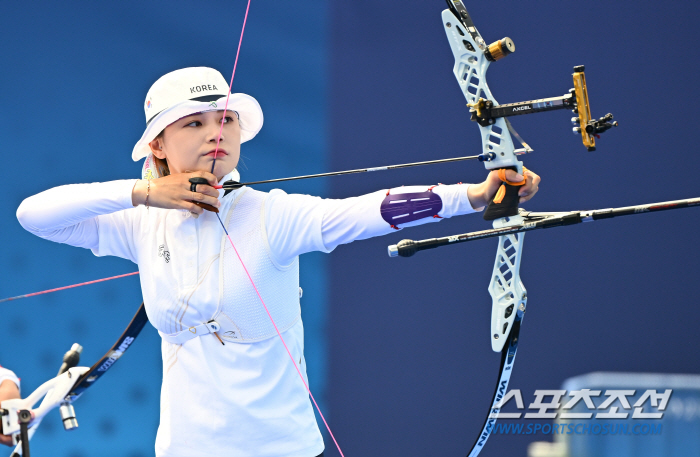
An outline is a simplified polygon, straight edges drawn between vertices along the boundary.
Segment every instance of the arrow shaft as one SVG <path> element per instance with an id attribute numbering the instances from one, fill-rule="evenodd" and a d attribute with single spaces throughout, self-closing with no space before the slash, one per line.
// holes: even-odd
<path id="1" fill-rule="evenodd" d="M 392 165 L 379 167 L 365 168 L 341 171 L 300 176 L 259 181 L 240 183 L 225 184 L 221 186 L 216 186 L 216 188 L 231 189 L 236 189 L 243 186 L 281 182 L 317 178 L 371 172 L 413 167 L 420 166 L 479 159 L 479 156 L 465 156 L 461 157 L 435 160 Z"/>

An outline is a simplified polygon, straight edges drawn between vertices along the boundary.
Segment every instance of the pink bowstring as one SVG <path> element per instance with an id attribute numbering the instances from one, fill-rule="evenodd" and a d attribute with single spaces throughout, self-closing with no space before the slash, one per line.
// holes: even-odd
<path id="1" fill-rule="evenodd" d="M 249 272 L 245 266 L 229 234 L 225 233 L 228 239 L 237 256 L 257 295 L 271 321 L 291 360 L 296 370 L 306 389 L 326 427 L 338 450 L 342 457 L 345 457 L 327 422 L 310 390 L 310 389 L 301 372 L 284 339 L 268 309 Z"/>
<path id="2" fill-rule="evenodd" d="M 224 115 L 221 122 L 220 129 L 217 140 L 211 172 L 213 174 L 218 152 L 220 140 L 222 135 L 225 117 L 226 112 L 230 96 L 232 90 L 232 86 L 235 75 L 243 37 L 250 5 L 250 0 L 248 0 L 246 11 L 244 17 L 244 19 L 236 56 L 233 69 L 226 100 L 224 110 Z"/>
<path id="3" fill-rule="evenodd" d="M 336 446 L 341 456 L 344 457 L 343 453 L 311 391 L 287 345 L 272 316 L 250 274 L 234 244 L 219 214 L 215 213 L 231 245 L 247 276 L 266 312 L 272 324 L 299 376 L 306 389 L 306 390 Z M 250 0 L 248 0 L 238 47 L 225 105 L 224 114 L 227 109 L 240 51 L 244 32 L 250 5 Z M 221 122 L 220 129 L 215 150 L 211 173 L 213 173 L 217 156 L 220 140 L 222 135 L 225 115 Z M 220 186 L 215 186 L 215 188 L 220 188 Z"/>
<path id="4" fill-rule="evenodd" d="M 51 289 L 17 296 L 6 298 L 0 299 L 0 303 L 15 300 L 59 291 L 74 288 L 88 285 L 111 280 L 136 275 L 140 273 L 137 271 L 131 273 L 114 276 L 90 281 L 84 282 L 77 284 L 60 287 Z"/>

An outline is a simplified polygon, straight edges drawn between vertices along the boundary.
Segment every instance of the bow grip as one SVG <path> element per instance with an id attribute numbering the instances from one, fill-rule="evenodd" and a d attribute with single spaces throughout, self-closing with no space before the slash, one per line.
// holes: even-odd
<path id="1" fill-rule="evenodd" d="M 516 216 L 519 212 L 519 189 L 523 186 L 516 186 L 503 182 L 502 184 L 505 189 L 505 195 L 500 203 L 494 203 L 493 198 L 484 212 L 483 219 L 489 221 L 490 221 L 505 217 Z M 509 169 L 517 171 L 516 167 L 507 167 L 504 169 Z"/>

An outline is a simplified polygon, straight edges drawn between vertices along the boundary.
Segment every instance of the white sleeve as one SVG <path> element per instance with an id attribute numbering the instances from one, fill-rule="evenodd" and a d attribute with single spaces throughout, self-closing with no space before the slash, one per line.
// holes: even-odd
<path id="1" fill-rule="evenodd" d="M 52 241 L 90 249 L 97 255 L 114 255 L 136 261 L 133 251 L 133 231 L 129 228 L 128 215 L 134 211 L 122 211 L 129 209 L 133 210 L 132 199 L 132 191 L 137 179 L 112 181 L 103 183 L 75 184 L 56 187 L 25 199 L 17 210 L 17 217 L 23 228 L 40 237 Z M 100 244 L 100 235 L 111 240 L 108 247 L 104 241 Z"/>
<path id="2" fill-rule="evenodd" d="M 7 380 L 11 381 L 16 384 L 17 388 L 20 389 L 20 382 L 19 378 L 15 375 L 15 373 L 8 369 L 4 368 L 0 366 L 0 383 L 1 385 L 3 381 Z"/>
<path id="3" fill-rule="evenodd" d="M 303 253 L 313 251 L 330 252 L 339 245 L 395 232 L 394 228 L 381 217 L 381 205 L 387 194 L 424 192 L 432 186 L 409 186 L 389 190 L 385 189 L 361 196 L 335 200 L 296 194 L 289 195 L 278 189 L 272 191 L 268 197 L 265 208 L 265 224 L 270 249 L 275 261 L 281 265 L 287 265 L 297 256 Z M 442 208 L 438 213 L 439 218 L 429 217 L 405 224 L 401 228 L 433 222 L 437 222 L 441 219 L 475 212 L 470 203 L 467 194 L 468 184 L 442 185 L 432 187 L 432 191 L 442 199 Z"/>

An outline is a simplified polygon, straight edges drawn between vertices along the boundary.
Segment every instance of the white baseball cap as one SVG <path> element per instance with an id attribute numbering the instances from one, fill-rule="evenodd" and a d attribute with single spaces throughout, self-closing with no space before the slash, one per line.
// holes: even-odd
<path id="1" fill-rule="evenodd" d="M 134 147 L 132 154 L 132 160 L 137 161 L 148 156 L 151 152 L 149 144 L 164 128 L 181 118 L 197 113 L 224 109 L 229 89 L 228 84 L 220 72 L 211 68 L 203 67 L 191 67 L 178 70 L 165 74 L 152 85 L 147 94 L 144 107 L 147 126 L 141 138 Z M 260 130 L 263 124 L 263 113 L 256 99 L 243 93 L 231 93 L 226 110 L 237 112 L 241 129 L 241 143 L 251 140 Z"/>

